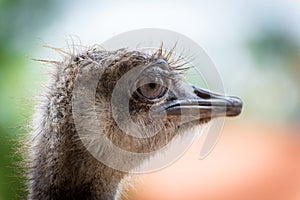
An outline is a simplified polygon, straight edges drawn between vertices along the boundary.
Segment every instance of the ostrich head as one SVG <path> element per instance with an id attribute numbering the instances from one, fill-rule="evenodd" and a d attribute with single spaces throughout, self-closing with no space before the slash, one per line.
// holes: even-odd
<path id="1" fill-rule="evenodd" d="M 98 158 L 105 157 L 120 164 L 118 156 L 110 155 L 113 145 L 128 152 L 137 153 L 147 153 L 156 151 L 169 143 L 174 137 L 180 133 L 179 129 L 186 129 L 197 126 L 207 122 L 216 117 L 229 116 L 236 116 L 240 114 L 242 107 L 242 101 L 236 97 L 223 96 L 209 92 L 186 83 L 183 78 L 184 72 L 187 68 L 184 60 L 180 57 L 175 59 L 172 56 L 172 51 L 164 53 L 162 49 L 152 54 L 140 51 L 123 49 L 112 51 L 103 51 L 94 49 L 76 57 L 73 61 L 78 66 L 75 79 L 73 98 L 73 111 L 77 130 L 87 147 L 96 153 Z M 96 121 L 96 124 L 91 124 L 91 121 Z M 107 141 L 112 144 L 107 146 Z M 133 158 L 125 158 L 129 160 Z"/>

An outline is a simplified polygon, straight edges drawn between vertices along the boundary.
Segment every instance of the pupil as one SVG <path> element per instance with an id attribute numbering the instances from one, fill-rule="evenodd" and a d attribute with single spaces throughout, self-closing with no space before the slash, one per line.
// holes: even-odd
<path id="1" fill-rule="evenodd" d="M 149 87 L 152 89 L 154 89 L 156 87 L 156 83 L 149 83 Z"/>

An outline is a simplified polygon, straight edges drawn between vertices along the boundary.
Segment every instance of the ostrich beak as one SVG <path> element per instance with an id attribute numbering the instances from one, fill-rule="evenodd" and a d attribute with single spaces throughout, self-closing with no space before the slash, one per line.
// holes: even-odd
<path id="1" fill-rule="evenodd" d="M 154 108 L 154 111 L 160 113 L 164 113 L 168 116 L 177 116 L 186 117 L 194 119 L 210 119 L 216 117 L 223 117 L 227 116 L 229 117 L 238 116 L 241 112 L 243 103 L 238 97 L 226 96 L 221 95 L 217 94 L 198 88 L 194 86 L 188 85 L 184 90 L 186 91 L 176 94 L 170 91 L 166 102 Z"/>

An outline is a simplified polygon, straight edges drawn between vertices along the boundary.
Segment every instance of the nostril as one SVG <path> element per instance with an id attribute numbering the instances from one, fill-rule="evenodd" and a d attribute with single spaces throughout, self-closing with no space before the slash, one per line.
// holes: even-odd
<path id="1" fill-rule="evenodd" d="M 203 99 L 211 99 L 211 95 L 210 92 L 197 88 L 194 86 L 193 85 L 194 92 L 197 96 Z"/>

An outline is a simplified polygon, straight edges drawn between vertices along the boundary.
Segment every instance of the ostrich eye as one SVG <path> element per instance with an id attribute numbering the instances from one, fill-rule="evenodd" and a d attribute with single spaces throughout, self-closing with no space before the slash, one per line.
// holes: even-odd
<path id="1" fill-rule="evenodd" d="M 151 100 L 158 99 L 164 96 L 166 92 L 166 87 L 163 81 L 158 78 L 152 78 L 144 77 L 138 84 L 137 92 L 143 97 L 149 100 Z"/>
<path id="2" fill-rule="evenodd" d="M 164 97 L 165 97 L 170 87 L 171 81 L 172 80 L 168 78 L 169 72 L 168 68 L 165 67 L 160 65 L 154 65 L 148 67 L 142 71 L 142 72 L 138 78 L 135 82 L 135 86 L 134 86 L 136 94 L 139 96 L 140 100 L 145 100 L 151 103 L 160 101 Z"/>
<path id="3" fill-rule="evenodd" d="M 152 99 L 161 98 L 164 94 L 165 88 L 166 87 L 160 84 L 155 82 L 151 82 L 141 86 L 141 87 L 138 88 L 138 92 L 143 96 L 148 99 Z"/>

